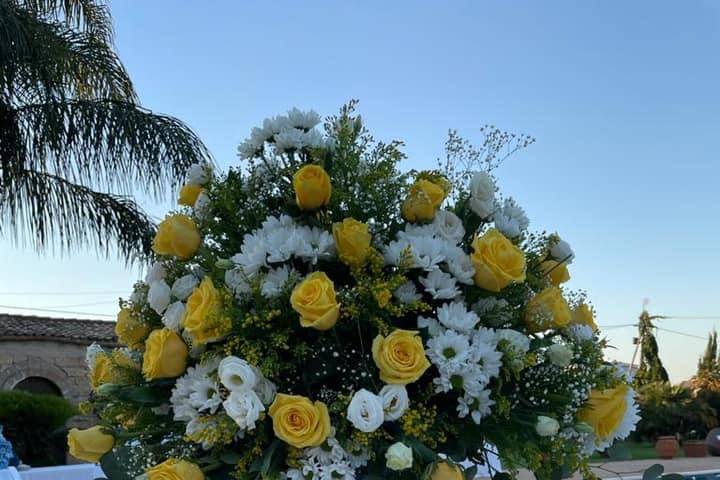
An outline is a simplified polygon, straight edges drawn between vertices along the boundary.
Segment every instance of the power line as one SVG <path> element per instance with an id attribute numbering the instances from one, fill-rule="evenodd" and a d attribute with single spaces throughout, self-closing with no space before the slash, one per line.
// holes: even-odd
<path id="1" fill-rule="evenodd" d="M 663 316 L 659 319 L 674 319 L 695 320 L 720 320 L 720 316 Z"/>
<path id="2" fill-rule="evenodd" d="M 117 304 L 117 300 L 107 300 L 103 301 L 99 301 L 86 303 L 74 304 L 70 304 L 45 306 L 39 308 L 52 309 L 62 309 L 82 307 L 113 304 Z"/>
<path id="3" fill-rule="evenodd" d="M 683 332 L 668 329 L 660 327 L 654 327 L 658 330 L 680 335 L 684 336 L 698 339 L 702 340 L 706 340 L 708 338 Z"/>
<path id="4" fill-rule="evenodd" d="M 113 318 L 116 316 L 114 315 L 98 313 L 83 312 L 67 310 L 46 308 L 39 308 L 23 307 L 4 305 L 0 305 L 0 308 L 19 310 L 36 311 L 40 312 L 55 313 L 71 314 L 76 315 L 97 316 Z"/>
<path id="5" fill-rule="evenodd" d="M 42 295 L 46 296 L 53 295 L 74 296 L 89 295 L 116 295 L 127 294 L 127 292 L 117 290 L 119 291 L 113 291 L 75 292 L 77 291 L 69 292 L 4 292 L 0 292 L 0 295 L 17 296 L 31 295 L 35 295 L 39 296 Z"/>
<path id="6" fill-rule="evenodd" d="M 600 325 L 599 327 L 604 330 L 616 328 L 634 327 L 638 326 L 637 322 L 632 324 L 618 324 L 604 325 Z"/>

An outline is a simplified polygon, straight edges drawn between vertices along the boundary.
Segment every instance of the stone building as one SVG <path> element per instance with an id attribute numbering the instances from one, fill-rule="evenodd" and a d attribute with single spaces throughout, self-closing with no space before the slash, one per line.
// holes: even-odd
<path id="1" fill-rule="evenodd" d="M 91 320 L 67 319 L 5 314 L 0 314 L 0 390 L 10 390 L 15 389 L 60 395 L 74 403 L 86 399 L 90 391 L 87 368 L 85 362 L 85 351 L 88 345 L 95 342 L 106 347 L 115 347 L 114 322 Z"/>

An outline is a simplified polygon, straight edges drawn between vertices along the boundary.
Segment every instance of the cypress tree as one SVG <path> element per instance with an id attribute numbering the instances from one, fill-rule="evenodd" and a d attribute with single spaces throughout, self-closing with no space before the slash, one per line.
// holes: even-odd
<path id="1" fill-rule="evenodd" d="M 641 386 L 649 383 L 662 382 L 668 382 L 669 378 L 665 369 L 659 356 L 657 342 L 653 332 L 652 317 L 644 309 L 639 318 L 639 330 L 641 346 L 641 352 L 640 365 L 635 378 L 636 385 Z"/>

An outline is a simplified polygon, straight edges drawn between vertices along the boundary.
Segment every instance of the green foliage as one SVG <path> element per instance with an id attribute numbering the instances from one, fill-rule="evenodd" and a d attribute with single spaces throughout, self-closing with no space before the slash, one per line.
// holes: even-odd
<path id="1" fill-rule="evenodd" d="M 65 458 L 65 422 L 72 416 L 77 414 L 76 408 L 63 398 L 49 395 L 41 395 L 18 391 L 0 391 L 0 425 L 4 425 L 4 434 L 12 443 L 16 453 L 24 462 L 32 466 L 40 466 L 60 464 L 64 463 Z"/>
<path id="2" fill-rule="evenodd" d="M 640 324 L 639 330 L 640 330 L 641 353 L 640 366 L 634 378 L 635 384 L 639 386 L 651 383 L 660 382 L 668 382 L 669 378 L 665 369 L 659 356 L 657 341 L 653 333 L 652 319 L 647 311 L 643 311 L 639 318 Z"/>
<path id="3" fill-rule="evenodd" d="M 705 351 L 698 363 L 697 377 L 701 377 L 713 374 L 718 369 L 718 360 L 717 356 L 718 352 L 717 336 L 717 332 L 713 330 L 708 336 L 708 340 Z"/>
<path id="4" fill-rule="evenodd" d="M 641 419 L 634 434 L 637 439 L 653 441 L 659 436 L 676 434 L 687 435 L 692 431 L 708 433 L 707 431 L 717 425 L 716 411 L 708 403 L 704 397 L 695 395 L 690 389 L 680 386 L 674 386 L 664 382 L 659 382 L 644 385 L 638 389 L 638 397 Z"/>
<path id="5" fill-rule="evenodd" d="M 192 131 L 175 118 L 152 113 L 139 106 L 130 78 L 113 48 L 111 20 L 106 4 L 98 0 L 0 0 L 0 191 L 0 235 L 44 249 L 59 240 L 59 246 L 65 251 L 90 244 L 106 255 L 115 249 L 127 260 L 148 252 L 154 225 L 129 196 L 138 191 L 159 198 L 178 186 L 191 163 L 210 160 L 208 152 Z"/>

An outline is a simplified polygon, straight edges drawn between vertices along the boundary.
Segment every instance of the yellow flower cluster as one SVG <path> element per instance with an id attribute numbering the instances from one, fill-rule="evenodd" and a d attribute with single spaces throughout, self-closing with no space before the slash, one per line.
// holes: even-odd
<path id="1" fill-rule="evenodd" d="M 400 419 L 400 423 L 403 433 L 410 437 L 414 437 L 431 448 L 435 448 L 437 444 L 445 442 L 447 439 L 442 431 L 438 431 L 434 428 L 436 424 L 437 412 L 436 407 L 420 404 L 416 406 L 409 408 Z"/>
<path id="2" fill-rule="evenodd" d="M 216 446 L 227 445 L 232 443 L 237 427 L 235 423 L 231 418 L 224 414 L 201 416 L 196 420 L 200 426 L 191 433 L 185 436 L 186 440 L 200 444 L 206 444 L 212 446 Z"/>

